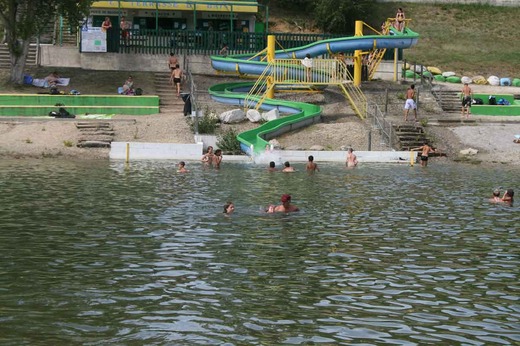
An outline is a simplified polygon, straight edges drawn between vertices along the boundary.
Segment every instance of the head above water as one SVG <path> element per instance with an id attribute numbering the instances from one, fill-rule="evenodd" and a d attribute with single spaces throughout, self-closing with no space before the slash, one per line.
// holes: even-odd
<path id="1" fill-rule="evenodd" d="M 512 198 L 514 195 L 514 190 L 512 189 L 507 189 L 506 191 L 506 195 Z"/>
<path id="2" fill-rule="evenodd" d="M 287 194 L 283 194 L 281 197 L 281 202 L 284 203 L 289 203 L 291 200 L 291 195 Z"/>
<path id="3" fill-rule="evenodd" d="M 290 167 L 290 164 L 287 160 L 284 164 L 285 167 Z"/>
<path id="4" fill-rule="evenodd" d="M 308 155 L 308 161 L 313 162 L 314 158 L 311 154 L 309 157 Z"/>
<path id="5" fill-rule="evenodd" d="M 271 168 L 275 168 L 275 163 L 276 162 L 272 161 L 269 163 L 269 167 Z"/>
<path id="6" fill-rule="evenodd" d="M 235 208 L 233 203 L 229 201 L 224 205 L 223 209 L 223 213 L 227 214 L 231 214 L 234 210 Z"/>

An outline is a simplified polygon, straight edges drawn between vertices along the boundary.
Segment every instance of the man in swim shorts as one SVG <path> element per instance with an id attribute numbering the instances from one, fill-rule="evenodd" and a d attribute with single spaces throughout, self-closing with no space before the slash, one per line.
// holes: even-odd
<path id="1" fill-rule="evenodd" d="M 417 121 L 417 108 L 415 100 L 415 95 L 416 97 L 415 90 L 415 86 L 413 83 L 408 89 L 406 93 L 406 102 L 404 108 L 405 109 L 404 114 L 404 120 L 407 121 L 408 113 L 409 115 L 409 110 L 412 109 L 414 110 L 415 121 Z"/>
<path id="2" fill-rule="evenodd" d="M 420 158 L 422 167 L 426 167 L 428 163 L 429 153 L 431 153 L 435 152 L 433 148 L 431 147 L 426 143 L 424 143 L 423 146 L 416 148 L 411 149 L 411 151 L 421 151 Z"/>
<path id="3" fill-rule="evenodd" d="M 466 112 L 466 119 L 469 119 L 471 103 L 472 101 L 472 91 L 468 84 L 469 83 L 465 83 L 462 90 L 463 97 L 462 102 L 462 118 L 464 118 Z"/>
<path id="4" fill-rule="evenodd" d="M 173 82 L 174 87 L 175 87 L 177 92 L 177 96 L 180 96 L 181 84 L 181 79 L 183 76 L 183 72 L 178 63 L 172 71 L 170 81 Z"/>

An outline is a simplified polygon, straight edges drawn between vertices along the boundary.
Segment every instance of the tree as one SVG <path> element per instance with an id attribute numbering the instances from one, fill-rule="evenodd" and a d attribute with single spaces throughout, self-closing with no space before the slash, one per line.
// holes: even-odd
<path id="1" fill-rule="evenodd" d="M 69 23 L 72 27 L 77 27 L 80 22 L 86 17 L 93 0 L 0 0 L 0 21 L 3 25 L 5 34 L 5 40 L 8 46 L 10 55 L 11 69 L 10 82 L 18 84 L 22 84 L 25 67 L 25 63 L 31 41 L 35 39 L 42 31 L 47 24 L 55 20 L 56 15 L 61 15 L 68 19 Z"/>
<path id="2" fill-rule="evenodd" d="M 315 0 L 315 16 L 317 25 L 325 32 L 341 34 L 354 34 L 355 20 L 361 20 L 365 21 L 369 18 L 376 1 L 374 0 L 343 0 L 339 1 L 335 0 Z"/>

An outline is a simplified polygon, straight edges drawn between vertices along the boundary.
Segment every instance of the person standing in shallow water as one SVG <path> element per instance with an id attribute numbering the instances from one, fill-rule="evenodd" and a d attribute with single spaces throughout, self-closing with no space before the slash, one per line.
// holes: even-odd
<path id="1" fill-rule="evenodd" d="M 349 168 L 351 168 L 356 167 L 358 163 L 357 156 L 353 153 L 353 149 L 351 148 L 349 148 L 347 152 L 346 162 L 346 166 Z"/>
<path id="2" fill-rule="evenodd" d="M 423 146 L 416 148 L 411 149 L 411 151 L 419 151 L 421 152 L 420 156 L 421 164 L 422 167 L 426 167 L 428 163 L 429 154 L 435 152 L 433 148 L 426 143 L 424 143 Z"/>
<path id="3" fill-rule="evenodd" d="M 315 163 L 314 162 L 314 158 L 311 154 L 308 158 L 308 162 L 306 166 L 306 168 L 307 172 L 312 173 L 316 172 L 314 171 L 319 171 L 318 165 Z"/>
<path id="4" fill-rule="evenodd" d="M 287 160 L 284 164 L 285 167 L 282 170 L 282 172 L 295 172 L 294 168 L 292 167 L 288 161 Z"/>

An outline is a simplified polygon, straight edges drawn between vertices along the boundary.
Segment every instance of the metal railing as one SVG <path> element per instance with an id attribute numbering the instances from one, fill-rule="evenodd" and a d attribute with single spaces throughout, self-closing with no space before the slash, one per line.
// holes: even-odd
<path id="1" fill-rule="evenodd" d="M 306 45 L 321 40 L 342 37 L 346 35 L 318 34 L 263 33 L 243 32 L 218 31 L 145 29 L 130 29 L 128 38 L 124 41 L 119 34 L 118 41 L 112 46 L 116 47 L 116 51 L 120 53 L 161 54 L 166 54 L 172 51 L 178 53 L 204 55 L 218 54 L 223 45 L 227 43 L 229 51 L 228 54 L 238 54 L 258 52 L 267 46 L 267 35 L 271 34 L 276 35 L 279 46 L 283 49 L 290 49 Z"/>
<path id="2" fill-rule="evenodd" d="M 392 123 L 386 120 L 384 115 L 377 104 L 373 102 L 367 102 L 367 117 L 371 122 L 373 127 L 375 127 L 380 133 L 382 141 L 392 149 L 396 149 L 398 143 L 397 136 L 393 127 Z"/>

